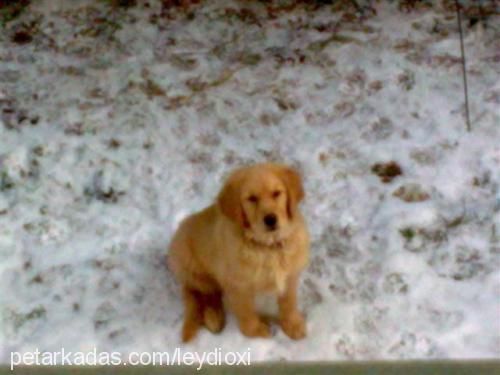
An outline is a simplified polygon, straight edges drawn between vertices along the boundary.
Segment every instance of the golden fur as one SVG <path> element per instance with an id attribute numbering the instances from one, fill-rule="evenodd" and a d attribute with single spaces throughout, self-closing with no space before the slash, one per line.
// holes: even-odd
<path id="1" fill-rule="evenodd" d="M 212 332 L 220 332 L 224 325 L 223 295 L 227 301 L 228 307 L 235 315 L 242 333 L 250 337 L 270 337 L 269 325 L 255 312 L 254 299 L 259 293 L 273 293 L 278 296 L 279 322 L 284 332 L 293 339 L 303 338 L 306 334 L 305 320 L 297 307 L 297 287 L 299 275 L 308 263 L 309 238 L 305 221 L 298 208 L 298 203 L 305 197 L 300 177 L 294 170 L 280 164 L 264 163 L 238 169 L 230 175 L 214 204 L 184 220 L 172 239 L 168 256 L 168 264 L 182 286 L 185 314 L 182 338 L 185 342 L 193 338 L 202 324 Z"/>

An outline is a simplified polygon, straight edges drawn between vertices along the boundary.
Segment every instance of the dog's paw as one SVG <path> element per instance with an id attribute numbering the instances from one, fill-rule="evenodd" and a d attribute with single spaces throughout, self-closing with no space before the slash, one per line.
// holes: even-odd
<path id="1" fill-rule="evenodd" d="M 300 314 L 293 314 L 295 315 L 282 319 L 280 322 L 282 329 L 288 337 L 295 340 L 299 340 L 306 337 L 307 332 L 306 327 L 306 323 L 304 317 Z"/>
<path id="2" fill-rule="evenodd" d="M 211 307 L 207 307 L 204 311 L 204 323 L 207 329 L 213 333 L 217 333 L 221 332 L 224 327 L 225 321 L 224 310 Z"/>
<path id="3" fill-rule="evenodd" d="M 269 324 L 263 321 L 257 320 L 257 321 L 240 325 L 240 329 L 243 334 L 248 337 L 255 338 L 259 337 L 263 338 L 267 338 L 271 337 L 271 333 Z"/>
<path id="4" fill-rule="evenodd" d="M 199 321 L 195 320 L 186 319 L 183 325 L 181 336 L 182 340 L 182 342 L 186 343 L 192 340 L 196 335 L 200 327 Z"/>

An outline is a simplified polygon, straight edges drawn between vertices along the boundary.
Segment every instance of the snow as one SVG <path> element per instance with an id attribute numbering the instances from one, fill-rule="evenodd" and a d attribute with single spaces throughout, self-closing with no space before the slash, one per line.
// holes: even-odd
<path id="1" fill-rule="evenodd" d="M 194 20 L 174 8 L 161 17 L 159 4 L 113 9 L 106 2 L 46 0 L 34 3 L 0 35 L 0 285 L 2 320 L 0 361 L 7 363 L 11 351 L 97 350 L 102 351 L 174 351 L 176 347 L 199 352 L 214 350 L 250 352 L 252 360 L 296 360 L 492 358 L 500 357 L 500 142 L 499 17 L 491 15 L 487 23 L 468 26 L 465 13 L 465 43 L 468 66 L 472 132 L 466 132 L 458 34 L 454 11 L 438 5 L 402 12 L 393 1 L 376 3 L 376 15 L 366 11 L 364 22 L 340 20 L 354 11 L 346 4 L 334 13 L 331 6 L 299 6 L 293 11 L 279 11 L 271 18 L 262 3 L 221 1 L 195 6 Z M 225 176 L 238 165 L 265 160 L 285 162 L 301 170 L 307 194 L 302 209 L 308 220 L 312 239 L 310 266 L 301 279 L 300 302 L 308 321 L 308 338 L 294 343 L 277 328 L 272 340 L 248 339 L 241 335 L 232 316 L 221 336 L 202 331 L 194 342 L 186 345 L 179 343 L 182 308 L 177 285 L 163 263 L 170 237 L 183 217 L 211 203 Z M 374 164 L 395 161 L 404 172 L 386 184 L 370 170 Z M 402 185 L 428 197 L 420 201 L 407 201 L 392 194 Z M 31 23 L 32 42 L 21 45 L 11 42 L 11 35 Z"/>

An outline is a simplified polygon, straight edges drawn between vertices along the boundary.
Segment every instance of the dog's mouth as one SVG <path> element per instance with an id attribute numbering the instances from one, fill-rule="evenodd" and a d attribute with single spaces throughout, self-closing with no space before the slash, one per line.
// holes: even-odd
<path id="1" fill-rule="evenodd" d="M 271 248 L 282 248 L 288 238 L 292 232 L 292 228 L 281 227 L 273 229 L 267 229 L 262 233 L 257 233 L 251 229 L 246 230 L 244 233 L 246 239 L 255 246 Z"/>

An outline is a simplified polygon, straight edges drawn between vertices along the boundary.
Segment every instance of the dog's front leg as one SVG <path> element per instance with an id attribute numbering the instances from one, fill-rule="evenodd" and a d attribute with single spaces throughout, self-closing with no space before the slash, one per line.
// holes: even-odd
<path id="1" fill-rule="evenodd" d="M 298 309 L 297 302 L 297 291 L 299 275 L 293 275 L 288 278 L 284 293 L 278 297 L 279 315 L 280 324 L 284 332 L 291 338 L 296 340 L 304 338 L 306 335 L 306 324 L 303 316 Z"/>
<path id="2" fill-rule="evenodd" d="M 241 331 L 245 336 L 252 337 L 270 337 L 270 330 L 269 325 L 262 321 L 256 312 L 254 303 L 255 301 L 255 294 L 238 288 L 224 291 L 230 308 L 237 318 L 239 327 Z"/>

